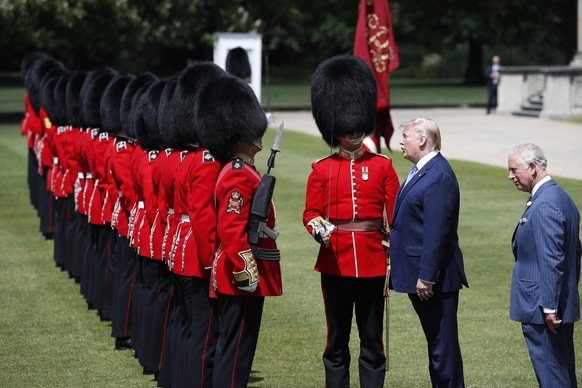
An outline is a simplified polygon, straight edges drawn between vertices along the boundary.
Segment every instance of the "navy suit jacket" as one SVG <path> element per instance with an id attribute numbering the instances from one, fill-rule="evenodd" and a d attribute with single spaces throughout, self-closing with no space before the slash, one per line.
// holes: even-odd
<path id="1" fill-rule="evenodd" d="M 582 248 L 579 236 L 579 227 L 580 217 L 579 212 L 569 195 L 554 181 L 550 180 L 540 186 L 531 200 L 517 226 L 513 237 L 512 248 L 516 261 L 513 273 L 510 297 L 510 316 L 512 320 L 530 324 L 545 324 L 543 308 L 557 309 L 557 316 L 566 323 L 572 323 L 580 319 L 580 304 L 578 286 Z"/>
<path id="2" fill-rule="evenodd" d="M 401 187 L 395 203 L 391 236 L 391 285 L 396 292 L 415 293 L 418 279 L 434 282 L 433 290 L 437 292 L 450 292 L 459 290 L 463 285 L 468 286 L 464 269 L 463 256 L 458 243 L 457 231 L 459 214 L 460 198 L 458 183 L 455 174 L 446 159 L 439 153 L 421 168 L 405 187 Z"/>

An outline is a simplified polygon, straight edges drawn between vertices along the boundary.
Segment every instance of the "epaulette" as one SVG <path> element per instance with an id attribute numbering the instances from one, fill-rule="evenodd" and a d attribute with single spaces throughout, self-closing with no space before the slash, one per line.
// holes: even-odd
<path id="1" fill-rule="evenodd" d="M 216 161 L 212 154 L 208 150 L 204 150 L 203 155 L 203 163 L 212 162 Z"/>
<path id="2" fill-rule="evenodd" d="M 335 155 L 335 153 L 331 155 L 329 155 L 327 156 L 319 159 L 314 162 L 314 164 L 316 164 Z"/>
<path id="3" fill-rule="evenodd" d="M 182 152 L 181 150 L 180 157 L 180 161 L 181 163 L 189 152 L 188 150 L 183 150 Z"/>
<path id="4" fill-rule="evenodd" d="M 243 170 L 244 168 L 244 162 L 243 160 L 239 158 L 236 158 L 232 160 L 231 170 Z"/>
<path id="5" fill-rule="evenodd" d="M 126 141 L 119 141 L 116 145 L 116 150 L 119 151 L 123 150 L 127 148 L 127 144 Z"/>
<path id="6" fill-rule="evenodd" d="M 368 150 L 366 150 L 366 152 L 372 155 L 375 155 L 383 157 L 389 160 L 392 159 L 388 156 L 380 153 L 375 153 Z"/>
<path id="7" fill-rule="evenodd" d="M 107 132 L 101 132 L 99 135 L 99 141 L 105 141 L 109 140 L 109 136 Z"/>
<path id="8" fill-rule="evenodd" d="M 159 151 L 157 150 L 153 150 L 148 152 L 148 161 L 150 162 L 156 159 L 158 155 Z"/>
<path id="9" fill-rule="evenodd" d="M 171 148 L 167 148 L 163 151 L 165 151 L 167 157 L 170 156 L 171 152 L 172 154 L 173 149 Z"/>

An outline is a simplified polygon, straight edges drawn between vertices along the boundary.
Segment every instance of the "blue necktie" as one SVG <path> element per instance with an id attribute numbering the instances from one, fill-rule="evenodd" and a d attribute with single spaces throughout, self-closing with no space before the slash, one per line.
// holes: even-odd
<path id="1" fill-rule="evenodd" d="M 404 186 L 411 180 L 413 176 L 417 173 L 418 169 L 416 165 L 414 165 L 412 169 L 408 175 L 408 176 L 404 184 Z"/>

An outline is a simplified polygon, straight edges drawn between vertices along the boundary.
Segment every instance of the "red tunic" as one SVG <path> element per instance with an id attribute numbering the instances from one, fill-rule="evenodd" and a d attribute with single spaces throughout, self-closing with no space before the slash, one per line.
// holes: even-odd
<path id="1" fill-rule="evenodd" d="M 282 283 L 280 265 L 280 260 L 262 260 L 255 257 L 259 274 L 259 281 L 257 289 L 252 293 L 241 290 L 233 284 L 233 273 L 243 271 L 245 267 L 244 255 L 248 255 L 251 250 L 246 229 L 248 223 L 252 201 L 260 181 L 260 175 L 255 167 L 244 163 L 239 158 L 223 167 L 217 182 L 215 193 L 217 208 L 217 250 L 212 269 L 212 282 L 215 290 L 223 294 L 253 296 L 278 296 L 282 294 Z M 263 249 L 277 249 L 275 241 L 268 238 L 261 238 L 258 245 Z M 271 202 L 267 226 L 272 229 L 275 227 L 275 209 L 273 203 Z"/>
<path id="2" fill-rule="evenodd" d="M 382 220 L 385 212 L 390 223 L 392 219 L 392 213 L 399 186 L 398 177 L 392 165 L 392 160 L 385 156 L 361 150 L 352 153 L 341 151 L 318 161 L 312 165 L 312 171 L 308 179 L 305 209 L 303 215 L 303 222 L 310 234 L 313 228 L 307 224 L 316 217 L 329 218 L 330 223 L 370 220 Z M 329 246 L 321 245 L 315 267 L 317 271 L 328 274 L 355 277 L 377 277 L 386 275 L 386 254 L 382 244 L 383 236 L 380 229 L 371 231 L 353 231 L 341 230 L 337 227 L 331 234 Z"/>
<path id="3" fill-rule="evenodd" d="M 105 168 L 104 172 L 103 183 L 102 216 L 105 223 L 111 223 L 113 210 L 118 197 L 118 194 L 115 186 L 115 182 L 110 172 L 111 166 L 111 159 L 116 150 L 117 139 L 111 135 L 109 135 L 112 139 L 105 152 L 104 159 Z"/>
<path id="4" fill-rule="evenodd" d="M 41 131 L 35 135 L 35 143 L 34 147 L 36 152 L 39 163 L 39 171 L 42 175 L 42 168 L 51 166 L 53 162 L 50 142 L 52 134 L 51 129 L 53 126 L 45 111 L 41 108 L 39 113 L 41 126 L 38 129 Z"/>
<path id="5" fill-rule="evenodd" d="M 79 128 L 67 127 L 64 142 L 64 154 L 62 157 L 62 165 L 64 169 L 63 184 L 64 192 L 69 195 L 74 193 L 74 184 L 78 177 L 79 170 L 75 148 L 81 132 Z"/>
<path id="6" fill-rule="evenodd" d="M 135 201 L 130 209 L 130 216 L 128 222 L 128 238 L 130 242 L 130 246 L 137 249 L 137 239 L 138 219 L 144 208 L 143 198 L 141 201 L 141 205 L 138 198 L 137 189 L 139 169 L 141 160 L 147 152 L 137 143 L 135 143 L 135 148 L 131 158 L 130 166 L 131 178 L 133 183 L 133 187 L 135 195 Z"/>
<path id="7" fill-rule="evenodd" d="M 161 206 L 167 210 L 159 215 L 162 228 L 164 229 L 164 234 L 162 244 L 162 251 L 163 259 L 167 261 L 169 259 L 169 255 L 172 245 L 175 232 L 180 219 L 174 215 L 174 182 L 176 172 L 181 162 L 181 150 L 173 150 L 169 156 L 167 162 L 165 163 L 161 172 L 160 189 L 159 195 L 163 195 L 162 199 L 165 203 Z"/>
<path id="8" fill-rule="evenodd" d="M 105 195 L 106 187 L 106 166 L 105 157 L 111 142 L 113 141 L 113 137 L 107 133 L 103 132 L 93 138 L 91 147 L 93 152 L 88 155 L 88 159 L 90 172 L 92 174 L 95 186 L 91 195 L 88 209 L 89 223 L 93 224 L 102 225 L 106 222 L 103 217 L 103 199 Z"/>
<path id="9" fill-rule="evenodd" d="M 155 150 L 139 153 L 136 162 L 135 168 L 132 167 L 132 173 L 136 195 L 137 203 L 138 204 L 133 233 L 133 246 L 137 248 L 137 253 L 142 256 L 151 258 L 150 240 L 151 226 L 157 210 L 157 202 L 153 192 L 152 171 L 152 166 L 159 152 Z"/>
<path id="10" fill-rule="evenodd" d="M 216 162 L 208 150 L 199 147 L 189 161 L 188 172 L 184 183 L 186 199 L 186 210 L 188 214 L 189 222 L 183 224 L 178 248 L 183 251 L 175 256 L 175 262 L 180 264 L 179 268 L 185 276 L 195 276 L 201 278 L 208 278 L 214 257 L 216 234 L 216 208 L 214 200 L 214 190 L 220 169 L 220 163 Z"/>
<path id="11" fill-rule="evenodd" d="M 98 135 L 98 130 L 89 128 L 82 132 L 77 142 L 76 148 L 78 168 L 80 172 L 78 181 L 79 187 L 76 189 L 79 190 L 77 198 L 77 209 L 79 213 L 88 216 L 89 203 L 94 187 L 94 183 L 92 175 L 90 171 L 89 161 L 92 157 L 93 150 L 92 147 L 92 141 L 94 136 Z"/>
<path id="12" fill-rule="evenodd" d="M 162 260 L 162 247 L 165 230 L 167 213 L 167 207 L 161 186 L 161 181 L 162 171 L 169 157 L 173 151 L 170 147 L 161 151 L 152 166 L 152 179 L 154 195 L 157 200 L 157 211 L 151 228 L 150 239 L 150 246 L 152 253 L 152 257 L 156 260 Z"/>
<path id="13" fill-rule="evenodd" d="M 66 163 L 65 152 L 65 141 L 67 128 L 64 126 L 59 126 L 57 127 L 53 126 L 50 131 L 49 136 L 50 140 L 51 152 L 53 161 L 50 174 L 49 175 L 51 179 L 50 186 L 50 190 L 55 197 L 62 198 L 66 197 L 63 184 L 64 174 L 63 162 Z"/>
<path id="14" fill-rule="evenodd" d="M 133 141 L 119 137 L 116 143 L 115 151 L 111 157 L 110 162 L 110 174 L 115 184 L 112 192 L 110 192 L 110 197 L 114 195 L 116 199 L 112 215 L 112 227 L 118 230 L 119 235 L 124 237 L 128 236 L 128 223 L 130 211 L 136 199 L 131 172 L 131 165 L 132 155 L 135 149 L 135 144 Z"/>

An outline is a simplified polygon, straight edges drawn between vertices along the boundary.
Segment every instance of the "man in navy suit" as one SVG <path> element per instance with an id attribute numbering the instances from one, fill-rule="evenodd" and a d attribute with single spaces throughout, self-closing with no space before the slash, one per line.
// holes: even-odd
<path id="1" fill-rule="evenodd" d="M 496 55 L 492 57 L 492 64 L 488 66 L 485 72 L 486 83 L 488 95 L 487 104 L 487 114 L 490 114 L 491 110 L 497 106 L 497 93 L 500 76 L 499 70 L 501 69 L 500 60 L 499 56 Z"/>
<path id="2" fill-rule="evenodd" d="M 510 318 L 522 323 L 522 330 L 540 387 L 577 387 L 573 336 L 574 324 L 580 317 L 580 303 L 578 287 L 582 249 L 579 234 L 580 214 L 571 198 L 546 172 L 547 161 L 542 150 L 534 144 L 523 144 L 514 148 L 508 158 L 509 180 L 513 181 L 518 190 L 530 193 L 531 197 L 513 235 L 512 248 L 516 261 L 513 273 L 510 300 Z"/>
<path id="3" fill-rule="evenodd" d="M 441 143 L 439 127 L 430 119 L 417 118 L 401 124 L 402 138 L 400 145 L 405 158 L 415 164 L 409 177 L 401 187 L 395 203 L 391 239 L 391 284 L 394 291 L 407 293 L 418 316 L 428 344 L 429 370 L 433 387 L 464 387 L 463 365 L 458 337 L 457 315 L 459 292 L 463 285 L 468 287 L 457 233 L 460 199 L 458 183 L 455 174 L 446 159 L 440 153 Z"/>

